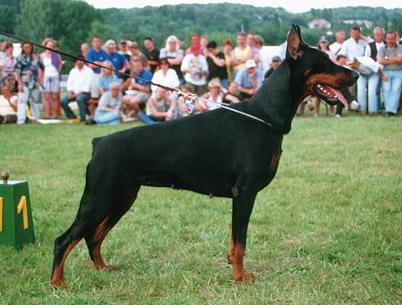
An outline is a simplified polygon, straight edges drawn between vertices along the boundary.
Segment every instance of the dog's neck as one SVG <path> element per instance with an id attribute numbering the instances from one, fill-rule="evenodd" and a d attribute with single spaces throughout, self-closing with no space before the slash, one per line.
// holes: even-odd
<path id="1" fill-rule="evenodd" d="M 283 134 L 288 134 L 291 128 L 291 123 L 297 111 L 298 100 L 302 94 L 303 88 L 301 83 L 301 86 L 296 85 L 302 82 L 295 77 L 286 60 L 276 69 L 253 98 L 249 101 L 250 105 L 250 110 L 257 116 L 272 124 L 276 130 Z"/>

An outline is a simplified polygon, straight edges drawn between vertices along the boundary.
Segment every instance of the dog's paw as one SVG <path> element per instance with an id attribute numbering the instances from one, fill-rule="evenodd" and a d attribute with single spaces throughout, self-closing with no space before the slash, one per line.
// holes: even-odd
<path id="1" fill-rule="evenodd" d="M 67 286 L 64 280 L 65 279 L 52 279 L 51 284 L 54 288 L 59 289 L 63 289 L 67 288 Z"/>

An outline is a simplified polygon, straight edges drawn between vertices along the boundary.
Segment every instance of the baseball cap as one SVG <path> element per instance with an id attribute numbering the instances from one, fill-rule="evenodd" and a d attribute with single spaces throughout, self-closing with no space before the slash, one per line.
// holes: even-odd
<path id="1" fill-rule="evenodd" d="M 114 40 L 110 39 L 106 41 L 105 44 L 106 47 L 112 46 L 116 46 L 116 44 Z"/>
<path id="2" fill-rule="evenodd" d="M 276 55 L 272 57 L 271 61 L 275 62 L 280 61 L 281 61 L 281 60 L 280 56 Z"/>
<path id="3" fill-rule="evenodd" d="M 250 68 L 256 68 L 256 64 L 254 60 L 252 59 L 250 59 L 246 61 L 245 66 L 247 69 Z"/>
<path id="4" fill-rule="evenodd" d="M 321 36 L 319 42 L 328 42 L 328 41 L 325 36 Z"/>

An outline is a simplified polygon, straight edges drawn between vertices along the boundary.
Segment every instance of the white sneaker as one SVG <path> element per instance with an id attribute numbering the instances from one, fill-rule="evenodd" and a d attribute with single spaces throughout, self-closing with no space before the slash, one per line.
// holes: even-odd
<path id="1" fill-rule="evenodd" d="M 341 118 L 341 115 L 340 114 L 336 114 L 335 117 L 336 118 Z"/>
<path id="2" fill-rule="evenodd" d="M 349 105 L 349 110 L 358 110 L 359 108 L 359 103 L 355 100 L 353 100 Z"/>

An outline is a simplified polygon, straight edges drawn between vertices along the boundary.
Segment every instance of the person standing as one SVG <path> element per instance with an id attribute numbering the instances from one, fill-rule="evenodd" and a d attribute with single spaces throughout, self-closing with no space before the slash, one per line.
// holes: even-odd
<path id="1" fill-rule="evenodd" d="M 215 78 L 219 79 L 222 86 L 227 90 L 228 84 L 228 78 L 227 71 L 225 63 L 225 55 L 221 52 L 217 50 L 217 45 L 215 41 L 212 41 L 207 44 L 207 48 L 205 53 L 208 66 L 209 73 L 207 79 L 208 82 Z"/>
<path id="2" fill-rule="evenodd" d="M 322 36 L 319 41 L 317 47 L 320 50 L 326 53 L 333 62 L 336 62 L 336 57 L 333 52 L 329 49 L 329 43 L 325 36 Z M 312 107 L 314 108 L 313 113 L 314 111 L 314 116 L 317 117 L 319 116 L 320 106 L 321 102 L 319 97 L 317 96 L 312 96 L 311 101 Z M 333 113 L 334 111 L 334 107 L 330 105 L 330 112 Z M 308 103 L 310 106 L 310 101 Z"/>
<path id="3" fill-rule="evenodd" d="M 242 32 L 241 32 L 237 34 L 237 45 L 234 49 L 232 53 L 233 76 L 233 78 L 236 78 L 236 74 L 244 67 L 245 61 L 246 63 L 249 59 L 253 59 L 254 55 L 252 48 L 247 44 L 247 37 L 246 33 Z"/>
<path id="4" fill-rule="evenodd" d="M 233 47 L 231 42 L 229 39 L 225 39 L 222 43 L 223 51 L 225 58 L 225 64 L 229 81 L 233 81 L 233 72 L 232 57 Z"/>
<path id="5" fill-rule="evenodd" d="M 338 55 L 343 55 L 347 57 L 348 61 L 353 61 L 356 57 L 360 57 L 364 56 L 366 48 L 369 46 L 366 40 L 361 37 L 361 31 L 360 27 L 352 27 L 350 34 L 351 37 L 345 41 L 342 45 L 341 49 L 338 53 Z M 365 88 L 364 82 L 362 78 L 359 78 L 356 84 L 350 87 L 349 87 L 353 100 L 356 101 L 356 97 L 358 94 L 357 90 L 360 88 Z"/>
<path id="6" fill-rule="evenodd" d="M 360 74 L 359 83 L 361 86 L 358 90 L 358 101 L 360 105 L 360 112 L 365 113 L 367 108 L 370 115 L 376 114 L 378 112 L 380 97 L 379 91 L 380 77 L 382 72 L 378 67 L 377 71 L 372 71 L 372 73 L 366 75 Z M 368 57 L 377 62 L 377 58 L 378 52 L 384 45 L 384 36 L 385 32 L 383 28 L 379 27 L 375 27 L 373 31 L 374 37 L 374 41 L 369 43 L 365 50 L 365 56 Z M 366 101 L 368 98 L 368 107 L 366 107 Z M 367 89 L 367 95 L 366 92 L 366 87 Z"/>
<path id="7" fill-rule="evenodd" d="M 154 47 L 154 42 L 152 38 L 147 36 L 144 40 L 144 51 L 143 53 L 148 60 L 148 63 L 150 67 L 151 72 L 154 73 L 157 68 L 159 64 L 159 57 L 160 51 Z"/>
<path id="8" fill-rule="evenodd" d="M 351 60 L 356 57 L 363 56 L 364 56 L 366 48 L 368 44 L 366 40 L 362 38 L 361 34 L 361 30 L 360 27 L 353 27 L 351 30 L 351 37 L 345 41 L 342 45 L 341 50 L 337 53 L 344 55 L 350 60 Z"/>
<path id="9" fill-rule="evenodd" d="M 167 38 L 165 48 L 160 49 L 160 54 L 159 58 L 167 58 L 171 68 L 176 72 L 178 77 L 182 84 L 184 82 L 183 73 L 182 75 L 181 69 L 181 65 L 184 55 L 184 51 L 180 48 L 179 41 L 177 37 L 173 35 L 172 35 Z"/>
<path id="10" fill-rule="evenodd" d="M 95 34 L 92 38 L 92 48 L 87 52 L 86 57 L 87 60 L 99 65 L 102 65 L 103 62 L 108 59 L 108 55 L 107 55 L 106 51 L 101 48 L 102 44 L 101 38 Z M 92 69 L 94 73 L 92 75 L 90 92 L 91 98 L 95 99 L 99 99 L 99 80 L 101 76 L 101 68 L 92 64 L 87 65 Z"/>
<path id="11" fill-rule="evenodd" d="M 114 68 L 114 72 L 116 76 L 120 79 L 124 78 L 123 77 L 122 73 L 123 73 L 130 68 L 129 63 L 125 57 L 119 53 L 117 52 L 116 45 L 115 41 L 110 39 L 110 40 L 106 41 L 105 45 L 105 49 L 107 54 L 107 56 L 106 60 L 112 62 Z"/>
<path id="12" fill-rule="evenodd" d="M 402 45 L 397 43 L 397 37 L 395 32 L 389 32 L 386 36 L 386 45 L 379 50 L 378 55 L 378 62 L 384 66 L 384 73 L 385 77 L 382 84 L 384 98 L 385 110 L 389 116 L 393 116 L 397 113 L 402 81 Z"/>
<path id="13" fill-rule="evenodd" d="M 60 106 L 58 105 L 60 89 L 60 72 L 62 67 L 62 63 L 60 55 L 47 49 L 40 55 L 42 61 L 44 65 L 44 78 L 43 95 L 44 99 L 43 106 L 45 114 L 45 118 L 58 118 L 57 110 Z M 52 38 L 47 38 L 43 41 L 42 45 L 48 48 L 52 49 L 56 49 L 56 43 Z"/>
<path id="14" fill-rule="evenodd" d="M 344 30 L 338 30 L 335 35 L 335 37 L 336 41 L 329 46 L 329 48 L 336 57 L 340 51 L 345 40 L 345 34 Z"/>
<path id="15" fill-rule="evenodd" d="M 201 39 L 199 34 L 197 33 L 193 33 L 191 37 L 191 41 L 189 47 L 186 49 L 185 54 L 186 55 L 191 54 L 191 50 L 192 46 L 197 45 L 200 47 L 200 54 L 201 52 L 201 45 L 200 41 Z"/>
<path id="16" fill-rule="evenodd" d="M 208 65 L 206 59 L 201 53 L 200 45 L 195 44 L 191 46 L 191 53 L 186 55 L 182 61 L 181 70 L 183 72 L 186 83 L 191 89 L 195 93 L 198 95 L 202 95 L 205 91 L 206 87 L 206 83 L 208 72 Z"/>
<path id="17" fill-rule="evenodd" d="M 40 87 L 42 87 L 43 81 L 43 74 L 44 66 L 39 56 L 34 51 L 33 45 L 29 42 L 24 41 L 21 46 L 22 52 L 16 59 L 15 69 L 18 86 L 18 118 L 17 123 L 20 125 L 24 124 L 26 119 L 26 107 L 29 106 L 30 114 L 34 120 L 40 118 L 40 110 L 39 105 L 41 98 Z"/>
<path id="18" fill-rule="evenodd" d="M 9 42 L 6 42 L 5 47 L 5 52 L 3 56 L 2 67 L 2 71 L 1 78 L 2 80 L 6 78 L 11 73 L 14 77 L 15 71 L 16 58 L 13 54 L 13 44 Z"/>
<path id="19" fill-rule="evenodd" d="M 89 44 L 86 42 L 85 42 L 81 44 L 80 48 L 82 57 L 85 59 L 86 59 L 87 54 L 90 48 Z"/>

